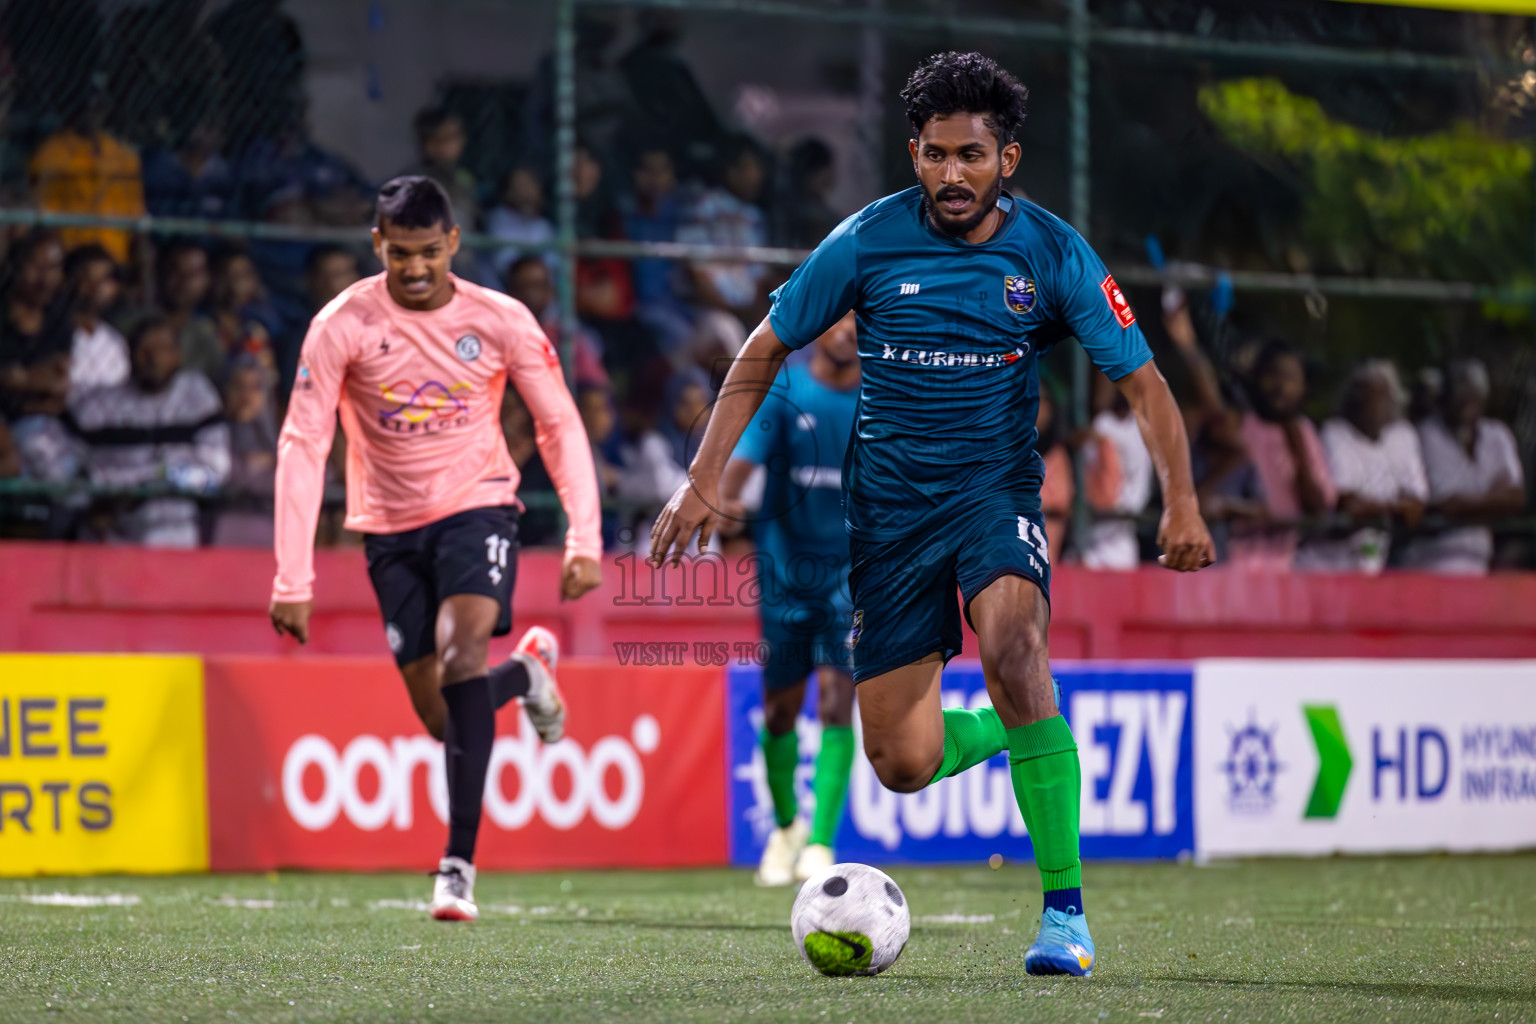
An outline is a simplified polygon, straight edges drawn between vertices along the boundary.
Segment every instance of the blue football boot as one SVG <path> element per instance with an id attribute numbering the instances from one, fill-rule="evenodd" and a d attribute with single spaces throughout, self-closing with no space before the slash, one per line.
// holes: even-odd
<path id="1" fill-rule="evenodd" d="M 1088 930 L 1085 917 L 1079 914 L 1070 915 L 1055 909 L 1048 909 L 1043 912 L 1040 933 L 1025 954 L 1025 971 L 1032 975 L 1057 975 L 1090 976 L 1095 962 L 1095 947 Z"/>

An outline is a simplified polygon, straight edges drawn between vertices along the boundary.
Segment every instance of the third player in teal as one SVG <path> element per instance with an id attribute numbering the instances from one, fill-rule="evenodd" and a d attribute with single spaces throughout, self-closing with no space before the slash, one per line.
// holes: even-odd
<path id="1" fill-rule="evenodd" d="M 852 726 L 854 691 L 850 668 L 849 540 L 843 524 L 841 470 L 854 421 L 861 376 L 854 317 L 846 315 L 817 339 L 807 359 L 784 367 L 735 450 L 721 483 L 722 510 L 730 521 L 753 521 L 762 594 L 760 614 L 768 654 L 764 670 L 764 722 L 761 743 L 777 829 L 768 838 L 756 880 L 764 886 L 788 885 L 834 863 L 832 846 L 845 804 L 855 745 Z M 794 781 L 799 759 L 796 725 L 805 696 L 808 674 L 816 670 L 821 737 L 812 782 L 815 806 L 809 827 L 800 816 Z M 761 505 L 749 518 L 739 500 L 754 467 L 762 467 L 765 480 Z"/>

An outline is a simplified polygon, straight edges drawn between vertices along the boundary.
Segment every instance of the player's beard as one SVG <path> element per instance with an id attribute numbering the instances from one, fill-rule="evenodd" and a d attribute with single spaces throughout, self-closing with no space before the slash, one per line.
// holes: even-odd
<path id="1" fill-rule="evenodd" d="M 1003 176 L 1000 172 L 980 200 L 976 212 L 959 222 L 941 220 L 937 213 L 937 202 L 952 195 L 964 196 L 953 186 L 942 187 L 936 194 L 925 194 L 925 201 L 930 222 L 942 232 L 953 237 L 963 237 L 978 227 L 995 208 L 1002 189 Z"/>

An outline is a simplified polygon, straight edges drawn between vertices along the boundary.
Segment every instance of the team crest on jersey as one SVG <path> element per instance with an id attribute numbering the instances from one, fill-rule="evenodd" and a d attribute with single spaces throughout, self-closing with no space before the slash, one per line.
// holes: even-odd
<path id="1" fill-rule="evenodd" d="M 458 339 L 455 346 L 456 352 L 461 359 L 467 362 L 473 362 L 480 357 L 482 346 L 481 340 L 475 334 L 466 334 Z"/>
<path id="2" fill-rule="evenodd" d="M 1030 279 L 1023 276 L 1005 276 L 1004 281 L 1004 296 L 1007 307 L 1013 313 L 1022 315 L 1031 311 L 1036 301 L 1036 284 Z"/>

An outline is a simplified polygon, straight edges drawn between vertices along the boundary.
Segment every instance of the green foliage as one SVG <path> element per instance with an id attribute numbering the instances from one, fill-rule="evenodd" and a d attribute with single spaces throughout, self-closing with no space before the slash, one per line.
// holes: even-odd
<path id="1" fill-rule="evenodd" d="M 1305 234 L 1322 258 L 1319 268 L 1348 273 L 1468 280 L 1508 285 L 1529 283 L 1533 241 L 1532 148 L 1489 137 L 1470 124 L 1461 122 L 1445 132 L 1402 138 L 1387 137 L 1334 119 L 1312 98 L 1296 95 L 1275 79 L 1252 78 L 1209 84 L 1199 91 L 1200 108 L 1232 145 L 1292 180 L 1303 197 Z"/>

